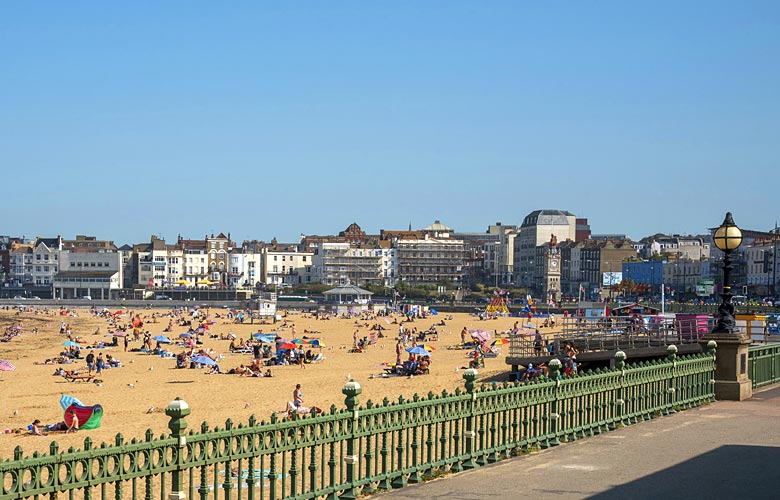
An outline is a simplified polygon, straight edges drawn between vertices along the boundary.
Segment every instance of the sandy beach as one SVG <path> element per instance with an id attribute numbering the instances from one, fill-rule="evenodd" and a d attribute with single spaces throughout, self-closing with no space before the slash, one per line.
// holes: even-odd
<path id="1" fill-rule="evenodd" d="M 209 309 L 207 313 L 214 322 L 207 335 L 202 336 L 203 346 L 223 356 L 218 362 L 223 371 L 251 362 L 252 354 L 230 353 L 230 341 L 211 338 L 232 332 L 239 338 L 248 339 L 254 332 L 274 333 L 289 339 L 304 336 L 320 338 L 326 346 L 315 350 L 326 358 L 315 364 L 271 367 L 273 378 L 242 377 L 228 374 L 208 375 L 205 369 L 175 369 L 175 359 L 137 352 L 124 352 L 122 338 L 117 346 L 93 351 L 111 355 L 122 361 L 123 367 L 107 369 L 100 377 L 102 383 L 70 382 L 53 374 L 58 367 L 87 369 L 83 358 L 68 365 L 46 365 L 40 363 L 59 354 L 67 337 L 59 333 L 61 322 L 65 321 L 83 345 L 100 341 L 111 342 L 106 319 L 92 315 L 88 309 L 75 310 L 71 316 L 61 316 L 59 310 L 0 310 L 0 329 L 22 324 L 21 334 L 0 345 L 0 358 L 10 361 L 17 368 L 10 372 L 0 372 L 0 432 L 10 428 L 12 433 L 0 435 L 0 458 L 11 458 L 16 445 L 22 446 L 25 455 L 48 450 L 51 441 L 56 440 L 63 449 L 81 446 L 87 435 L 96 443 L 113 442 L 116 433 L 122 433 L 126 440 L 142 437 L 147 428 L 159 435 L 168 432 L 164 407 L 178 396 L 190 403 L 192 413 L 188 420 L 190 428 L 197 428 L 204 420 L 211 426 L 223 426 L 228 417 L 235 423 L 246 422 L 252 413 L 259 419 L 268 419 L 272 413 L 284 409 L 297 383 L 301 383 L 305 405 L 327 409 L 332 405 L 343 406 L 342 386 L 351 377 L 363 386 L 361 400 L 406 397 L 462 387 L 462 368 L 468 366 L 467 350 L 447 349 L 459 345 L 461 328 L 486 330 L 494 334 L 508 331 L 519 318 L 506 317 L 484 320 L 468 314 L 439 315 L 404 323 L 405 327 L 425 330 L 445 319 L 446 326 L 439 326 L 440 339 L 430 343 L 434 348 L 429 375 L 381 378 L 387 363 L 394 364 L 396 340 L 401 316 L 368 321 L 368 326 L 378 323 L 385 327 L 384 336 L 362 353 L 351 353 L 354 331 L 361 337 L 370 335 L 366 322 L 350 319 L 319 320 L 296 311 L 286 311 L 286 324 L 237 324 L 226 319 L 226 309 Z M 64 415 L 58 401 L 63 393 L 74 396 L 86 405 L 101 404 L 104 410 L 101 428 L 70 434 L 55 432 L 44 437 L 29 435 L 26 427 L 37 418 L 45 425 L 61 421 Z M 136 311 L 144 322 L 142 329 L 158 336 L 169 323 L 168 311 L 160 308 L 156 322 L 150 318 L 151 310 Z M 499 376 L 509 372 L 503 358 L 509 347 L 504 345 L 498 358 L 487 359 L 479 378 Z M 188 327 L 175 327 L 167 336 L 175 340 Z M 177 354 L 185 349 L 172 344 L 168 349 Z M 128 314 L 118 319 L 128 324 L 132 317 Z M 129 349 L 141 347 L 141 342 L 130 342 Z"/>

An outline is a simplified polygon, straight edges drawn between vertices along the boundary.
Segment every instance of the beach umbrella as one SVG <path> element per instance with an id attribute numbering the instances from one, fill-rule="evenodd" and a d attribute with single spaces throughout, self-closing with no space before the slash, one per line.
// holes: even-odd
<path id="1" fill-rule="evenodd" d="M 192 362 L 197 364 L 206 365 L 212 366 L 217 364 L 215 360 L 212 359 L 207 356 L 200 355 L 192 358 L 191 359 Z"/>
<path id="2" fill-rule="evenodd" d="M 535 325 L 531 324 L 526 324 L 525 323 L 524 328 L 534 329 L 536 328 Z"/>
<path id="3" fill-rule="evenodd" d="M 287 342 L 289 343 L 284 343 L 280 344 L 277 348 L 279 350 L 285 350 L 296 349 L 298 346 L 296 344 Z"/>
<path id="4" fill-rule="evenodd" d="M 496 339 L 491 345 L 495 346 L 496 345 L 504 345 L 509 344 L 509 340 L 505 339 Z"/>
<path id="5" fill-rule="evenodd" d="M 272 334 L 271 334 L 256 333 L 252 335 L 254 339 L 264 343 L 273 343 L 275 340 L 276 336 Z"/>
<path id="6" fill-rule="evenodd" d="M 438 315 L 438 311 L 434 309 L 430 309 L 431 316 L 432 315 Z"/>
<path id="7" fill-rule="evenodd" d="M 188 332 L 186 332 L 179 335 L 179 338 L 191 338 L 192 336 L 192 334 Z"/>
<path id="8" fill-rule="evenodd" d="M 71 341 L 67 341 L 62 344 L 63 346 L 72 347 L 81 347 L 79 346 L 81 345 L 76 342 Z"/>
<path id="9" fill-rule="evenodd" d="M 192 284 L 193 283 L 189 281 L 184 279 L 180 279 L 173 282 L 177 285 L 184 285 L 191 286 Z"/>
<path id="10" fill-rule="evenodd" d="M 437 349 L 431 345 L 426 343 L 421 343 L 423 344 L 417 344 L 417 347 L 420 347 L 428 351 L 432 351 Z"/>
<path id="11" fill-rule="evenodd" d="M 162 335 L 158 335 L 158 336 L 153 337 L 153 340 L 163 343 L 171 343 L 171 340 L 167 337 Z"/>
<path id="12" fill-rule="evenodd" d="M 430 354 L 431 353 L 419 346 L 414 346 L 407 349 L 405 350 L 411 354 L 413 354 L 423 356 L 430 356 Z"/>
<path id="13" fill-rule="evenodd" d="M 321 341 L 318 339 L 308 340 L 309 345 L 311 345 L 317 347 L 325 347 L 325 343 Z"/>
<path id="14" fill-rule="evenodd" d="M 304 341 L 302 339 L 298 338 L 299 339 L 293 339 L 290 343 L 296 344 L 299 345 L 303 345 Z"/>
<path id="15" fill-rule="evenodd" d="M 13 371 L 15 370 L 15 366 L 8 361 L 6 360 L 0 360 L 0 371 Z"/>

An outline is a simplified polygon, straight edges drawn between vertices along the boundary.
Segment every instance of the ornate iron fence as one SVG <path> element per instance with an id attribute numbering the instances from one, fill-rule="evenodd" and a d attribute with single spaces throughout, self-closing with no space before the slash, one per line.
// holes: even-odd
<path id="1" fill-rule="evenodd" d="M 772 384 L 780 383 L 780 342 L 775 344 L 759 345 L 749 347 L 748 354 L 748 374 L 752 382 L 752 388 L 757 388 Z"/>
<path id="2" fill-rule="evenodd" d="M 252 419 L 235 427 L 229 419 L 223 428 L 211 428 L 204 422 L 198 431 L 185 432 L 190 411 L 185 402 L 177 399 L 168 406 L 170 435 L 157 437 L 149 429 L 144 439 L 127 442 L 118 434 L 114 444 L 95 447 L 87 437 L 82 450 L 69 449 L 63 454 L 55 441 L 47 455 L 34 454 L 26 459 L 21 448 L 16 448 L 13 460 L 0 462 L 0 500 L 48 496 L 52 499 L 65 492 L 69 498 L 99 499 L 212 498 L 262 500 L 328 498 L 352 499 L 379 489 L 399 488 L 444 473 L 473 468 L 538 447 L 549 447 L 705 403 L 714 399 L 713 386 L 715 342 L 706 353 L 677 358 L 675 346 L 670 346 L 665 360 L 626 365 L 623 352 L 616 353 L 615 368 L 589 371 L 573 377 L 559 377 L 560 361 L 551 360 L 549 379 L 527 383 L 477 384 L 477 370 L 465 370 L 465 390 L 405 398 L 359 404 L 360 386 L 353 381 L 344 385 L 345 409 L 332 408 L 324 414 L 302 418 L 278 419 L 274 414 L 268 422 Z"/>

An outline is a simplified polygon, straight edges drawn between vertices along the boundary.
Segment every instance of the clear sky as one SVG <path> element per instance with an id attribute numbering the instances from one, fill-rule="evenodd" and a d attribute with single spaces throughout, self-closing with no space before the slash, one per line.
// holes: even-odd
<path id="1" fill-rule="evenodd" d="M 741 227 L 766 230 L 780 217 L 780 1 L 734 1 L 392 1 L 242 2 L 3 2 L 0 6 L 0 168 L 4 195 L 0 234 L 42 236 L 88 234 L 122 243 L 149 241 L 150 234 L 199 238 L 210 232 L 231 232 L 233 239 L 297 240 L 298 234 L 334 234 L 354 221 L 369 232 L 425 226 L 438 219 L 459 231 L 483 232 L 490 223 L 519 224 L 527 213 L 537 208 L 560 208 L 588 218 L 595 233 L 624 233 L 636 238 L 657 232 L 699 233 L 720 223 L 728 209 Z"/>

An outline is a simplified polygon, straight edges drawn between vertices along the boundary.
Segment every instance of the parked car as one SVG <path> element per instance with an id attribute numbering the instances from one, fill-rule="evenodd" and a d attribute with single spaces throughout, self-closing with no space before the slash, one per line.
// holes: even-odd
<path id="1" fill-rule="evenodd" d="M 171 297 L 164 295 L 158 295 L 154 297 L 154 300 L 172 300 Z"/>

